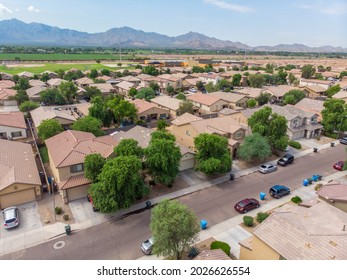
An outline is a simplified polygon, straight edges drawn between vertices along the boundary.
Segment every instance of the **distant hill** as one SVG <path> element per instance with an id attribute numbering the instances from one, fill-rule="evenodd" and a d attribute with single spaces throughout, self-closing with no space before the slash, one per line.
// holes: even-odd
<path id="1" fill-rule="evenodd" d="M 300 44 L 289 44 L 291 45 L 282 44 L 274 46 L 265 46 L 251 47 L 245 44 L 238 42 L 224 41 L 195 32 L 191 32 L 179 36 L 173 37 L 152 32 L 146 32 L 127 27 L 113 28 L 104 32 L 96 33 L 89 33 L 55 27 L 39 23 L 25 23 L 16 19 L 0 21 L 0 44 L 17 44 L 71 46 L 94 46 L 117 47 L 121 44 L 122 47 L 155 48 L 171 48 L 194 49 L 217 50 L 244 50 L 267 51 L 309 52 L 347 52 L 347 48 L 327 46 L 317 47 L 310 47 Z"/>

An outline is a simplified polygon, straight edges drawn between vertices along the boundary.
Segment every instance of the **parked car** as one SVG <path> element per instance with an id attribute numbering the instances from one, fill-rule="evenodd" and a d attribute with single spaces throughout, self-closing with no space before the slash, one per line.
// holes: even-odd
<path id="1" fill-rule="evenodd" d="M 253 198 L 247 198 L 240 201 L 236 204 L 235 204 L 234 208 L 237 212 L 241 213 L 245 213 L 251 210 L 259 207 L 260 205 L 259 201 Z"/>
<path id="2" fill-rule="evenodd" d="M 272 197 L 277 198 L 279 198 L 285 195 L 291 194 L 290 193 L 290 189 L 288 187 L 281 185 L 275 185 L 270 188 L 269 193 Z"/>
<path id="3" fill-rule="evenodd" d="M 198 91 L 194 88 L 190 88 L 189 91 L 193 93 L 196 93 Z"/>
<path id="4" fill-rule="evenodd" d="M 149 255 L 153 254 L 152 253 L 153 245 L 154 244 L 153 237 L 152 237 L 148 239 L 143 242 L 141 246 L 141 250 L 142 250 L 144 254 Z"/>
<path id="5" fill-rule="evenodd" d="M 13 228 L 19 226 L 19 211 L 18 207 L 14 206 L 6 208 L 3 211 L 4 224 L 4 228 L 7 229 Z"/>
<path id="6" fill-rule="evenodd" d="M 87 198 L 87 200 L 91 203 L 93 211 L 96 212 L 98 212 L 100 210 L 96 208 L 93 202 L 92 198 L 88 193 Z"/>
<path id="7" fill-rule="evenodd" d="M 333 168 L 337 170 L 342 171 L 344 167 L 344 161 L 340 161 L 336 162 L 333 166 Z"/>
<path id="8" fill-rule="evenodd" d="M 285 154 L 284 156 L 280 158 L 277 162 L 278 165 L 285 166 L 289 164 L 292 164 L 294 161 L 294 156 L 290 154 Z"/>
<path id="9" fill-rule="evenodd" d="M 344 137 L 339 140 L 341 144 L 345 144 L 346 146 L 347 142 L 347 136 Z"/>
<path id="10" fill-rule="evenodd" d="M 272 164 L 263 164 L 259 167 L 258 171 L 264 174 L 272 172 L 277 170 L 277 166 Z"/>

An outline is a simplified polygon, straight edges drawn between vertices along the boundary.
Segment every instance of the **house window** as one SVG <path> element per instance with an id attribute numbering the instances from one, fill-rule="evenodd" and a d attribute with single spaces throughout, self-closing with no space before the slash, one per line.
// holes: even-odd
<path id="1" fill-rule="evenodd" d="M 298 121 L 297 120 L 293 120 L 292 125 L 293 123 L 293 127 L 297 127 Z"/>
<path id="2" fill-rule="evenodd" d="M 22 132 L 20 131 L 16 132 L 11 132 L 11 137 L 13 138 L 17 137 L 21 137 L 22 136 Z"/>
<path id="3" fill-rule="evenodd" d="M 235 136 L 235 139 L 239 139 L 242 138 L 243 134 L 242 131 L 238 131 Z"/>
<path id="4" fill-rule="evenodd" d="M 70 166 L 70 171 L 71 173 L 75 173 L 80 172 L 84 170 L 84 168 L 83 164 L 78 164 L 76 165 Z"/>
<path id="5" fill-rule="evenodd" d="M 3 138 L 7 138 L 7 136 L 6 132 L 2 132 L 1 134 L 0 132 L 0 139 Z"/>
<path id="6" fill-rule="evenodd" d="M 186 131 L 186 135 L 189 136 L 190 136 L 190 133 L 187 129 Z"/>
<path id="7" fill-rule="evenodd" d="M 311 123 L 315 123 L 316 122 L 316 118 L 314 117 L 311 118 Z"/>

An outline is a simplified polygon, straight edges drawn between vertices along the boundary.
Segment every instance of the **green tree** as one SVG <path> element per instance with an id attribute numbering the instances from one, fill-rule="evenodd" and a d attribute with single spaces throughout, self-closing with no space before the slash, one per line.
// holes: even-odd
<path id="1" fill-rule="evenodd" d="M 58 78 L 63 79 L 64 75 L 65 75 L 65 71 L 62 69 L 58 69 L 56 72 L 58 76 Z"/>
<path id="2" fill-rule="evenodd" d="M 334 133 L 334 131 L 337 131 L 338 133 L 342 131 L 346 131 L 347 129 L 347 105 L 344 100 L 332 98 L 327 100 L 323 103 L 324 108 L 322 111 L 322 124 L 324 127 L 324 131 L 330 133 Z"/>
<path id="3" fill-rule="evenodd" d="M 66 104 L 66 101 L 64 97 L 59 90 L 60 89 L 54 88 L 50 89 L 48 89 L 40 93 L 40 101 L 46 104 L 47 105 L 62 105 Z"/>
<path id="4" fill-rule="evenodd" d="M 177 94 L 179 95 L 176 96 L 177 99 L 182 100 L 186 100 L 186 97 L 184 93 L 181 92 Z"/>
<path id="5" fill-rule="evenodd" d="M 108 69 L 102 69 L 101 71 L 101 75 L 110 76 L 110 70 Z"/>
<path id="6" fill-rule="evenodd" d="M 294 105 L 304 98 L 305 98 L 305 93 L 303 91 L 294 89 L 295 90 L 291 90 L 284 94 L 283 98 L 283 102 L 286 106 L 286 104 L 290 104 Z"/>
<path id="7" fill-rule="evenodd" d="M 240 85 L 242 78 L 241 74 L 235 74 L 232 79 L 232 82 L 233 86 L 240 86 Z"/>
<path id="8" fill-rule="evenodd" d="M 287 84 L 287 77 L 288 73 L 282 69 L 280 69 L 277 74 L 278 75 L 275 75 L 277 80 L 276 83 L 276 84 L 281 85 Z"/>
<path id="9" fill-rule="evenodd" d="M 143 156 L 143 149 L 138 145 L 138 141 L 137 141 L 134 139 L 122 139 L 118 145 L 119 146 L 116 146 L 114 150 L 116 155 L 119 156 L 128 156 L 132 155 L 136 156 L 141 159 Z"/>
<path id="10" fill-rule="evenodd" d="M 198 66 L 193 66 L 192 69 L 192 73 L 204 73 L 205 71 L 206 70 L 202 67 Z"/>
<path id="11" fill-rule="evenodd" d="M 160 119 L 159 121 L 158 119 L 157 126 L 157 130 L 160 131 L 164 131 L 167 129 L 165 128 L 169 126 L 166 122 L 165 120 Z"/>
<path id="12" fill-rule="evenodd" d="M 50 78 L 48 73 L 43 73 L 40 80 L 44 82 L 47 82 Z"/>
<path id="13" fill-rule="evenodd" d="M 193 212 L 185 205 L 175 200 L 164 200 L 157 205 L 157 206 L 153 208 L 151 218 L 150 227 L 154 240 L 153 253 L 159 255 L 168 256 L 177 260 L 181 259 L 184 253 L 188 251 L 191 246 L 198 240 L 199 226 L 197 218 L 194 212 Z"/>
<path id="14" fill-rule="evenodd" d="M 17 83 L 15 87 L 14 88 L 18 90 L 28 90 L 26 89 L 30 88 L 29 80 L 25 78 L 19 78 Z"/>
<path id="15" fill-rule="evenodd" d="M 41 140 L 44 141 L 47 139 L 52 137 L 64 131 L 64 130 L 61 124 L 55 119 L 46 119 L 48 120 L 43 120 L 39 126 L 38 127 L 38 135 Z"/>
<path id="16" fill-rule="evenodd" d="M 95 207 L 103 213 L 111 213 L 121 209 L 130 207 L 137 199 L 141 198 L 144 194 L 148 193 L 148 189 L 146 188 L 140 173 L 142 166 L 141 160 L 135 156 L 122 156 L 107 160 L 98 177 L 98 182 L 92 184 L 88 191 L 91 196 L 92 196 Z"/>
<path id="17" fill-rule="evenodd" d="M 113 113 L 114 114 L 115 124 L 118 125 L 125 121 L 134 122 L 137 116 L 137 110 L 134 104 L 127 101 L 117 96 L 107 102 L 107 105 Z"/>
<path id="18" fill-rule="evenodd" d="M 156 82 L 152 81 L 149 83 L 149 87 L 153 89 L 154 91 L 158 91 L 160 88 L 158 84 Z"/>
<path id="19" fill-rule="evenodd" d="M 166 88 L 166 93 L 167 91 L 168 95 L 172 96 L 170 95 L 173 95 L 174 92 L 174 88 L 170 85 Z"/>
<path id="20" fill-rule="evenodd" d="M 194 138 L 194 144 L 197 151 L 196 159 L 197 161 L 196 165 L 196 169 L 201 171 L 208 175 L 219 173 L 223 173 L 227 172 L 231 170 L 232 162 L 230 152 L 228 148 L 228 140 L 224 137 L 213 134 L 203 133 Z"/>
<path id="21" fill-rule="evenodd" d="M 260 93 L 260 95 L 254 99 L 257 101 L 257 102 L 259 106 L 263 106 L 263 105 L 268 103 L 270 101 L 271 95 L 268 93 Z"/>
<path id="22" fill-rule="evenodd" d="M 173 182 L 177 175 L 179 171 L 180 160 L 182 156 L 180 150 L 180 149 L 172 139 L 168 139 L 164 136 L 165 137 L 157 137 L 160 135 L 167 134 L 169 138 L 171 134 L 161 131 L 156 131 L 156 133 L 152 133 L 152 137 L 150 142 L 148 146 L 145 150 L 146 164 L 150 173 L 152 177 L 156 182 L 164 184 L 170 186 Z"/>
<path id="23" fill-rule="evenodd" d="M 147 101 L 151 101 L 149 100 L 155 97 L 155 92 L 152 88 L 148 87 L 140 89 L 136 95 L 135 94 L 135 98 L 140 99 L 145 99 Z"/>
<path id="24" fill-rule="evenodd" d="M 179 115 L 183 115 L 184 113 L 188 113 L 193 114 L 194 112 L 193 107 L 194 107 L 193 103 L 189 100 L 185 100 L 181 102 L 179 106 L 179 110 L 178 111 Z"/>
<path id="25" fill-rule="evenodd" d="M 309 64 L 305 65 L 304 65 L 301 70 L 302 74 L 302 78 L 308 79 L 314 76 L 316 71 L 314 66 Z"/>
<path id="26" fill-rule="evenodd" d="M 289 73 L 288 79 L 289 79 L 290 84 L 293 84 L 296 79 L 295 75 L 293 73 Z"/>
<path id="27" fill-rule="evenodd" d="M 85 96 L 91 99 L 97 96 L 102 96 L 102 93 L 100 89 L 94 86 L 90 86 L 92 87 L 87 87 L 85 88 L 86 92 L 85 91 Z"/>
<path id="28" fill-rule="evenodd" d="M 106 162 L 105 158 L 101 156 L 102 155 L 98 153 L 96 154 L 90 154 L 85 157 L 84 162 L 84 174 L 87 179 L 94 183 L 98 181 L 97 178 L 100 173 L 101 173 L 102 169 Z"/>
<path id="29" fill-rule="evenodd" d="M 245 137 L 243 144 L 239 147 L 238 151 L 238 155 L 241 160 L 252 161 L 263 161 L 270 157 L 272 153 L 271 148 L 266 138 L 262 136 L 258 133 L 253 133 L 253 134 Z"/>
<path id="30" fill-rule="evenodd" d="M 133 88 L 131 88 L 128 93 L 130 95 L 128 96 L 135 97 L 138 93 L 137 89 Z"/>
<path id="31" fill-rule="evenodd" d="M 39 104 L 35 102 L 31 101 L 24 101 L 19 107 L 19 108 L 21 112 L 25 112 L 27 113 L 39 107 Z"/>
<path id="32" fill-rule="evenodd" d="M 249 75 L 248 80 L 250 84 L 251 87 L 257 88 L 261 88 L 264 84 L 264 76 L 261 74 L 256 74 L 252 75 Z"/>
<path id="33" fill-rule="evenodd" d="M 260 110 L 253 113 L 251 117 L 248 118 L 248 125 L 250 126 L 253 133 L 258 133 L 266 138 L 273 149 L 277 149 L 284 150 L 288 145 L 288 138 L 286 134 L 287 130 L 287 121 L 284 117 L 272 112 L 272 109 L 269 107 L 265 107 Z"/>
<path id="34" fill-rule="evenodd" d="M 110 127 L 112 123 L 113 119 L 113 112 L 109 109 L 108 108 L 106 103 L 102 98 L 101 96 L 95 96 L 91 101 L 92 105 L 89 108 L 89 116 L 99 119 L 104 127 Z"/>
<path id="35" fill-rule="evenodd" d="M 98 77 L 98 71 L 95 69 L 91 69 L 90 73 L 89 74 L 89 78 L 94 79 Z"/>
<path id="36" fill-rule="evenodd" d="M 153 76 L 157 76 L 159 73 L 158 69 L 157 69 L 153 66 L 146 66 L 142 69 L 142 73 L 145 74 Z"/>
<path id="37" fill-rule="evenodd" d="M 15 94 L 15 99 L 16 99 L 19 105 L 23 103 L 24 102 L 29 100 L 29 98 L 25 90 L 19 89 L 17 92 L 16 96 Z"/>
<path id="38" fill-rule="evenodd" d="M 93 134 L 98 137 L 104 135 L 104 133 L 101 128 L 102 124 L 100 120 L 95 118 L 91 116 L 86 116 L 77 120 L 73 123 L 72 128 L 74 130 L 80 131 L 89 132 Z"/>
<path id="39" fill-rule="evenodd" d="M 346 76 L 347 76 L 347 71 L 342 71 L 340 74 L 339 78 L 341 79 Z"/>
<path id="40" fill-rule="evenodd" d="M 257 102 L 254 98 L 251 98 L 247 100 L 247 107 L 250 108 L 254 108 L 256 106 Z"/>
<path id="41" fill-rule="evenodd" d="M 77 92 L 77 86 L 72 82 L 64 82 L 60 84 L 59 87 L 60 92 L 61 92 L 68 102 L 68 103 L 72 103 L 72 98 L 73 100 L 76 96 Z"/>
<path id="42" fill-rule="evenodd" d="M 339 84 L 335 84 L 337 85 L 332 86 L 326 90 L 325 94 L 330 98 L 335 94 L 341 90 L 341 88 Z"/>

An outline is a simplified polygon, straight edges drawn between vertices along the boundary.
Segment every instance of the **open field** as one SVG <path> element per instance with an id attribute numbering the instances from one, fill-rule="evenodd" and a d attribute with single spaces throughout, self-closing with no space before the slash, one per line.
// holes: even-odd
<path id="1" fill-rule="evenodd" d="M 129 69 L 132 67 L 121 66 L 123 67 L 118 67 L 116 62 L 114 63 L 114 67 L 110 67 L 111 63 L 108 62 L 107 65 L 101 64 L 84 62 L 82 63 L 75 62 L 73 63 L 56 63 L 36 64 L 32 65 L 26 64 L 22 64 L 24 65 L 19 64 L 4 66 L 5 65 L 0 66 L 0 72 L 3 72 L 14 75 L 26 71 L 30 72 L 34 74 L 38 74 L 43 72 L 47 70 L 54 72 L 60 69 L 65 71 L 69 70 L 73 68 L 83 71 L 94 69 L 99 70 L 103 69 L 116 70 L 125 69 Z M 125 65 L 123 61 L 122 60 L 122 64 Z"/>
<path id="2" fill-rule="evenodd" d="M 119 60 L 119 53 L 111 53 L 107 54 L 103 53 L 98 54 L 98 53 L 74 54 L 52 53 L 33 54 L 13 53 L 0 53 L 0 60 L 11 61 L 17 60 L 19 57 L 21 61 L 69 61 L 98 60 L 96 59 L 105 60 Z M 131 56 L 123 54 L 121 56 L 122 59 L 129 59 Z"/>

